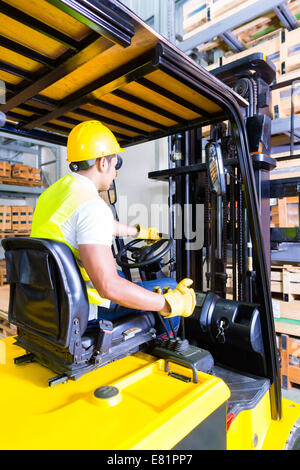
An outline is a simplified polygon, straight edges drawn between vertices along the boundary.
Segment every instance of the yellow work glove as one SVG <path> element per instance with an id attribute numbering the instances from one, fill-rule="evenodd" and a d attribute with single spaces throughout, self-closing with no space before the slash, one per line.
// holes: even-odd
<path id="1" fill-rule="evenodd" d="M 145 228 L 138 224 L 136 227 L 138 231 L 136 238 L 145 240 L 147 244 L 151 244 L 162 239 L 158 231 L 155 227 Z"/>
<path id="2" fill-rule="evenodd" d="M 170 318 L 176 316 L 180 316 L 187 317 L 191 316 L 195 308 L 196 302 L 195 293 L 193 289 L 189 287 L 193 282 L 191 279 L 185 278 L 178 284 L 174 290 L 169 289 L 168 292 L 164 293 L 163 295 L 170 306 L 171 312 L 167 313 L 163 312 L 160 312 L 164 318 Z"/>

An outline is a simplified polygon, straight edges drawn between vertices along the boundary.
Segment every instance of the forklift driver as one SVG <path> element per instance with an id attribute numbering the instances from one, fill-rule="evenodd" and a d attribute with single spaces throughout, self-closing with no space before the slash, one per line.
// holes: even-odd
<path id="1" fill-rule="evenodd" d="M 89 321 L 104 319 L 112 321 L 128 314 L 130 309 L 160 312 L 164 318 L 171 318 L 175 332 L 178 328 L 180 316 L 189 317 L 195 308 L 195 294 L 193 289 L 189 287 L 193 282 L 187 278 L 178 284 L 171 277 L 138 283 L 129 282 L 116 268 L 115 261 L 111 248 L 113 236 L 125 237 L 129 236 L 146 240 L 150 243 L 160 238 L 156 228 L 145 229 L 139 226 L 128 226 L 115 221 L 109 207 L 99 195 L 98 191 L 108 190 L 117 173 L 121 160 L 117 154 L 122 151 L 113 133 L 99 121 L 86 121 L 76 126 L 70 133 L 67 144 L 67 160 L 73 173 L 64 176 L 44 191 L 38 200 L 33 218 L 31 237 L 53 239 L 67 244 L 73 252 L 86 285 L 90 307 Z M 153 292 L 154 285 L 162 288 L 168 286 L 173 289 L 164 294 Z M 164 322 L 169 329 L 168 322 Z"/>

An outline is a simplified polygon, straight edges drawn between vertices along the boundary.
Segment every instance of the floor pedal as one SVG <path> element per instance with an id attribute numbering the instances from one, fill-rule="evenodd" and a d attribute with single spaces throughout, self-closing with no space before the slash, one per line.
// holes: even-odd
<path id="1" fill-rule="evenodd" d="M 48 383 L 49 387 L 52 387 L 59 384 L 63 383 L 67 383 L 68 379 L 68 376 L 64 374 L 63 375 L 59 375 L 48 380 Z"/>
<path id="2" fill-rule="evenodd" d="M 17 365 L 18 365 L 29 362 L 33 362 L 34 358 L 34 355 L 31 353 L 30 353 L 14 358 L 14 364 Z"/>

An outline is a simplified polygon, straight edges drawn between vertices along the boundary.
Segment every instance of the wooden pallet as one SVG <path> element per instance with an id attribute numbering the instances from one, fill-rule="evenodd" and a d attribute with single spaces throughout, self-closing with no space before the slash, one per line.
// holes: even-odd
<path id="1" fill-rule="evenodd" d="M 286 160 L 278 161 L 275 169 L 270 172 L 270 180 L 284 179 L 291 178 L 299 178 L 300 182 L 300 158 L 290 159 Z M 285 152 L 283 153 L 270 155 L 274 158 L 277 159 L 281 157 L 285 157 L 290 156 L 290 152 Z"/>
<path id="2" fill-rule="evenodd" d="M 0 239 L 12 237 L 29 237 L 30 235 L 30 231 L 26 230 L 17 232 L 12 230 L 8 231 L 6 231 L 4 232 L 0 231 Z"/>
<path id="3" fill-rule="evenodd" d="M 21 185 L 30 186 L 39 186 L 43 185 L 41 178 L 41 170 L 30 166 L 19 163 L 11 164 L 5 161 L 0 161 L 0 183 L 3 184 Z"/>
<path id="4" fill-rule="evenodd" d="M 271 220 L 270 227 L 299 227 L 299 197 L 294 197 L 277 198 L 271 201 Z"/>
<path id="5" fill-rule="evenodd" d="M 283 80 L 287 80 L 287 73 L 295 73 L 299 72 L 300 56 L 300 52 L 298 51 L 299 35 L 299 30 L 288 31 L 284 29 L 280 29 L 276 33 L 273 38 L 263 43 L 261 43 L 244 51 L 226 56 L 222 56 L 217 62 L 206 67 L 206 69 L 210 71 L 221 66 L 223 66 L 252 54 L 257 53 L 264 53 L 268 59 L 272 61 L 276 68 L 277 76 L 276 81 Z"/>
<path id="6" fill-rule="evenodd" d="M 292 266 L 282 267 L 275 266 L 277 267 L 272 267 L 271 280 L 272 278 L 271 284 L 273 311 L 276 333 L 280 333 L 292 335 L 300 338 L 300 295 L 293 293 L 296 285 L 296 289 L 298 292 L 298 282 L 295 284 L 291 282 L 295 280 L 294 276 L 296 276 L 296 281 L 300 280 L 300 268 Z M 226 294 L 226 299 L 233 300 L 233 288 L 232 271 L 230 267 L 226 271 L 227 275 Z M 286 275 L 290 275 L 293 277 L 288 279 Z M 295 271 L 290 273 L 288 270 Z"/>
<path id="7" fill-rule="evenodd" d="M 8 317 L 8 316 L 6 312 L 0 311 L 0 337 L 7 337 L 16 335 L 17 331 L 16 327 L 10 323 L 9 324 Z"/>
<path id="8" fill-rule="evenodd" d="M 279 83 L 290 80 L 299 78 L 300 74 L 300 65 L 299 30 L 288 31 L 282 28 L 277 30 L 269 40 L 264 42 L 260 42 L 254 47 L 249 43 L 249 48 L 244 51 L 225 56 L 220 57 L 218 61 L 205 68 L 210 71 L 223 65 L 225 65 L 254 53 L 264 53 L 268 59 L 272 61 L 276 68 L 276 82 Z M 271 94 L 272 98 L 271 114 L 273 119 L 288 117 L 291 115 L 291 86 L 289 85 L 283 88 L 272 90 Z M 294 114 L 300 114 L 300 84 L 295 83 L 294 100 Z M 216 47 L 220 48 L 220 45 L 215 44 L 211 44 L 211 47 Z M 299 11 L 300 9 L 300 1 L 299 3 Z"/>
<path id="9" fill-rule="evenodd" d="M 9 304 L 10 286 L 9 284 L 0 287 L 0 312 L 4 312 L 7 316 L 8 314 Z"/>
<path id="10" fill-rule="evenodd" d="M 0 286 L 2 286 L 6 284 L 7 284 L 7 272 L 6 267 L 0 267 Z"/>
<path id="11" fill-rule="evenodd" d="M 290 117 L 292 108 L 291 99 L 292 90 L 291 85 L 272 90 L 271 95 L 272 99 L 271 114 L 273 119 L 283 118 Z M 293 97 L 294 114 L 300 114 L 300 82 L 296 80 L 300 78 L 300 57 L 297 56 L 299 61 L 297 70 L 283 75 L 278 75 L 276 80 L 278 84 L 285 82 L 289 80 L 295 80 L 294 87 L 294 99 Z"/>
<path id="12" fill-rule="evenodd" d="M 33 181 L 40 182 L 41 178 L 41 170 L 30 166 L 17 163 L 18 164 L 13 164 L 11 167 L 11 178 L 15 178 L 19 180 Z"/>
<path id="13" fill-rule="evenodd" d="M 42 181 L 31 181 L 22 179 L 12 178 L 6 178 L 0 177 L 0 184 L 4 184 L 22 186 L 26 186 L 33 187 L 42 186 L 44 185 Z"/>
<path id="14" fill-rule="evenodd" d="M 189 37 L 210 27 L 216 22 L 222 21 L 226 22 L 226 18 L 230 17 L 233 14 L 237 13 L 247 6 L 250 6 L 256 2 L 256 0 L 200 0 L 190 0 L 183 5 L 183 28 L 186 32 L 183 39 L 188 39 Z M 265 14 L 263 23 L 267 22 Z M 252 29 L 252 22 L 250 21 Z M 244 30 L 248 28 L 244 28 Z"/>
<path id="15" fill-rule="evenodd" d="M 225 14 L 235 8 L 245 3 L 245 0 L 201 0 L 190 0 L 183 5 L 183 29 L 187 32 L 195 32 L 195 29 L 207 23 L 212 23 L 218 20 Z"/>
<path id="16" fill-rule="evenodd" d="M 295 300 L 300 298 L 300 267 L 296 266 L 286 265 L 280 266 L 271 266 L 271 290 L 272 294 L 276 294 L 278 296 L 282 296 L 282 300 L 288 302 Z"/>
<path id="17" fill-rule="evenodd" d="M 288 73 L 298 69 L 299 59 L 298 48 L 299 38 L 297 30 L 289 31 L 282 28 L 282 25 L 274 11 L 270 11 L 232 30 L 235 37 L 245 46 L 245 50 L 239 53 L 235 53 L 218 37 L 205 44 L 201 44 L 197 49 L 201 52 L 207 51 L 213 48 L 217 48 L 223 50 L 225 54 L 213 64 L 208 66 L 209 70 L 220 66 L 246 56 L 251 53 L 262 52 L 273 61 L 277 69 L 279 75 Z M 240 10 L 255 4 L 257 0 L 246 0 L 234 9 L 225 12 L 214 20 L 190 31 L 182 39 L 187 39 L 194 34 L 203 32 L 213 25 L 221 20 L 225 23 L 227 18 L 236 13 Z M 289 8 L 292 14 L 299 17 L 300 11 L 300 2 L 288 2 Z M 219 0 L 220 5 L 223 0 Z M 284 30 L 284 35 L 281 34 Z"/>
<path id="18" fill-rule="evenodd" d="M 13 325 L 9 323 L 8 318 L 9 298 L 10 292 L 10 287 L 9 285 L 5 285 L 0 287 L 0 337 L 4 337 L 11 336 L 16 334 L 16 327 Z M 1 259 L 0 264 L 2 261 Z"/>
<path id="19" fill-rule="evenodd" d="M 281 361 L 281 367 L 280 371 L 281 375 L 281 384 L 284 389 L 289 389 L 292 384 L 300 384 L 300 338 L 296 338 L 283 334 L 279 335 L 279 345 Z"/>
<path id="20" fill-rule="evenodd" d="M 282 300 L 282 295 L 278 294 L 272 294 L 273 316 L 274 314 L 275 327 L 276 333 L 288 334 L 300 338 L 300 301 L 296 300 L 287 302 Z"/>
<path id="21" fill-rule="evenodd" d="M 41 182 L 41 170 L 36 168 L 30 167 L 29 174 L 29 181 L 40 182 Z"/>

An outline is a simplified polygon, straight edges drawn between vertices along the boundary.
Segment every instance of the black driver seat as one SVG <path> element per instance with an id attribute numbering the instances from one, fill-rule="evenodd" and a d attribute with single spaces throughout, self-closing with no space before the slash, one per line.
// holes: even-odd
<path id="1" fill-rule="evenodd" d="M 74 257 L 69 247 L 63 243 L 47 239 L 23 238 L 7 238 L 1 242 L 4 248 L 7 268 L 7 280 L 10 285 L 9 321 L 18 327 L 16 344 L 28 351 L 27 357 L 36 360 L 57 373 L 74 379 L 89 371 L 139 350 L 140 346 L 152 340 L 155 336 L 153 313 L 138 314 L 133 311 L 130 315 L 113 324 L 107 320 L 92 324 L 88 324 L 89 308 L 86 287 Z"/>

